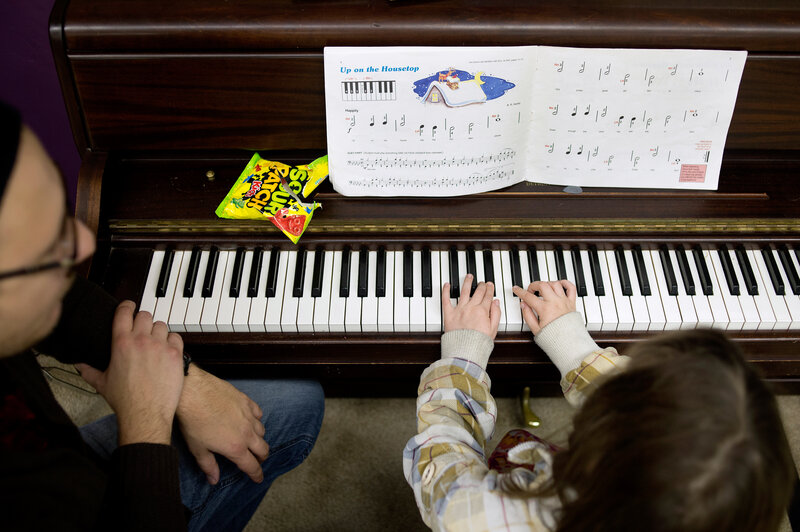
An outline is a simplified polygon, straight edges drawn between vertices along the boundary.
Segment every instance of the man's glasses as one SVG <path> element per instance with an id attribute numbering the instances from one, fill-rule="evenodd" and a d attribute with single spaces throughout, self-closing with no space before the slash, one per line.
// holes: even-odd
<path id="1" fill-rule="evenodd" d="M 61 233 L 61 237 L 57 246 L 57 255 L 63 255 L 63 258 L 54 261 L 0 273 L 0 280 L 18 276 L 27 275 L 58 268 L 71 268 L 76 262 L 78 248 L 77 237 L 77 223 L 74 217 L 66 215 L 63 222 Z"/>

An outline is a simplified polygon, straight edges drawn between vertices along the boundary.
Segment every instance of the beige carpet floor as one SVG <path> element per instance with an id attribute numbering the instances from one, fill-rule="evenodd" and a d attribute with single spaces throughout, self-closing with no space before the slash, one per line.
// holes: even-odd
<path id="1" fill-rule="evenodd" d="M 411 491 L 405 481 L 402 471 L 402 448 L 415 431 L 415 398 L 391 399 L 364 399 L 342 398 L 326 399 L 326 412 L 319 438 L 313 451 L 301 466 L 276 480 L 246 529 L 247 532 L 273 531 L 280 532 L 411 532 L 428 530 L 419 517 Z M 563 398 L 535 398 L 531 400 L 532 409 L 542 418 L 542 426 L 532 432 L 555 443 L 565 443 L 573 411 Z M 56 396 L 78 425 L 85 423 L 111 412 L 102 397 L 81 392 L 50 378 Z M 796 464 L 800 462 L 800 396 L 780 396 L 779 403 Z M 511 429 L 523 427 L 519 400 L 499 397 L 496 437 Z M 42 365 L 53 366 L 58 363 L 41 356 Z M 781 531 L 792 531 L 786 519 Z"/>

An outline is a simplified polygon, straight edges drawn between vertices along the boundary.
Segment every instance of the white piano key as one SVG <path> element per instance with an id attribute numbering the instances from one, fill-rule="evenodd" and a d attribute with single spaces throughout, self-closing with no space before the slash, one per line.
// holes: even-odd
<path id="1" fill-rule="evenodd" d="M 155 250 L 152 255 L 151 262 L 138 311 L 146 311 L 154 314 L 156 303 L 156 289 L 165 253 L 163 250 Z"/>
<path id="2" fill-rule="evenodd" d="M 330 307 L 328 321 L 330 332 L 345 332 L 346 298 L 342 298 L 340 294 L 340 288 L 343 251 L 339 250 L 334 252 L 333 257 L 332 280 L 330 300 Z"/>
<path id="3" fill-rule="evenodd" d="M 390 332 L 394 331 L 394 308 L 395 286 L 394 275 L 395 261 L 393 252 L 386 250 L 386 267 L 385 296 L 378 298 L 378 332 Z"/>
<path id="4" fill-rule="evenodd" d="M 616 331 L 619 323 L 619 318 L 617 313 L 608 265 L 605 257 L 605 253 L 601 250 L 598 250 L 598 260 L 600 268 L 600 275 L 602 279 L 604 291 L 604 295 L 598 296 L 603 322 L 601 329 L 603 331 Z"/>
<path id="5" fill-rule="evenodd" d="M 431 251 L 431 273 L 432 295 L 425 298 L 425 313 L 426 319 L 425 330 L 428 332 L 439 332 L 442 330 L 441 307 L 441 290 L 442 286 L 440 278 L 440 251 Z M 476 253 L 476 264 L 480 261 L 479 274 L 482 275 L 482 259 L 477 259 L 480 253 Z"/>
<path id="6" fill-rule="evenodd" d="M 409 308 L 410 310 L 410 298 L 403 296 L 403 275 L 404 277 L 403 258 L 404 252 L 400 250 L 394 253 L 394 291 L 395 295 L 394 300 L 394 330 L 397 332 L 406 332 L 410 331 Z M 389 259 L 387 251 L 387 261 Z"/>
<path id="7" fill-rule="evenodd" d="M 794 330 L 800 328 L 797 322 L 800 321 L 800 297 L 794 295 L 791 287 L 789 283 L 788 277 L 781 263 L 776 249 L 771 249 L 775 261 L 778 266 L 777 270 L 783 281 L 785 288 L 785 295 L 782 296 L 792 317 L 792 325 L 789 327 Z"/>
<path id="8" fill-rule="evenodd" d="M 715 291 L 719 291 L 725 304 L 726 311 L 728 316 L 728 323 L 727 330 L 737 331 L 742 329 L 745 322 L 745 318 L 738 297 L 731 294 L 729 287 L 724 274 L 717 250 L 715 249 L 709 252 L 706 258 L 710 272 L 716 279 Z"/>
<path id="9" fill-rule="evenodd" d="M 378 299 L 376 296 L 375 289 L 377 266 L 377 251 L 368 251 L 368 292 L 366 297 L 362 298 L 362 309 L 361 324 L 363 332 L 378 332 Z"/>
<path id="10" fill-rule="evenodd" d="M 191 251 L 177 251 L 175 261 L 180 260 L 181 264 L 177 280 L 167 324 L 170 331 L 180 333 L 186 331 L 184 324 L 189 298 L 183 296 L 183 291 L 188 273 Z"/>
<path id="11" fill-rule="evenodd" d="M 518 251 L 521 273 L 522 284 L 521 288 L 527 289 L 531 282 L 529 264 L 527 250 L 528 249 L 522 248 Z M 522 331 L 530 331 L 529 325 L 525 322 L 523 317 L 522 326 Z"/>
<path id="12" fill-rule="evenodd" d="M 440 252 L 439 257 L 440 285 L 439 292 L 441 298 L 444 284 L 450 282 L 449 273 L 449 252 L 445 250 Z M 442 321 L 442 332 L 444 332 L 444 318 L 442 313 L 441 317 Z M 451 300 L 451 306 L 455 306 L 456 300 Z M 447 296 L 444 301 L 447 301 L 449 297 L 449 290 Z"/>
<path id="13" fill-rule="evenodd" d="M 496 297 L 499 301 L 501 313 L 498 329 L 499 332 L 504 332 L 508 330 L 508 314 L 506 306 L 507 302 L 503 270 L 502 265 L 501 252 L 498 250 L 492 250 L 493 265 L 496 290 Z M 515 299 L 512 303 L 517 305 L 517 311 L 521 313 L 519 305 L 519 300 Z M 509 284 L 510 282 L 510 269 L 509 271 Z M 520 328 L 521 331 L 521 323 Z"/>
<path id="14" fill-rule="evenodd" d="M 255 297 L 251 297 L 250 310 L 248 320 L 248 327 L 251 332 L 266 332 L 266 313 L 269 302 L 266 296 L 266 287 L 269 265 L 272 251 L 265 249 L 262 254 L 261 270 L 259 276 L 258 289 Z"/>
<path id="15" fill-rule="evenodd" d="M 189 300 L 184 321 L 185 328 L 186 332 L 201 332 L 200 322 L 204 305 L 205 298 L 202 297 L 202 286 L 208 264 L 209 250 L 203 250 L 200 254 L 198 268 L 192 297 Z"/>
<path id="16" fill-rule="evenodd" d="M 651 291 L 659 297 L 663 311 L 665 322 L 663 328 L 665 330 L 676 330 L 681 328 L 682 319 L 678 302 L 677 297 L 669 294 L 666 278 L 663 267 L 661 255 L 658 251 L 648 251 L 652 265 L 652 269 L 655 280 L 655 286 L 651 286 Z"/>
<path id="17" fill-rule="evenodd" d="M 246 250 L 243 257 L 242 270 L 239 293 L 239 297 L 235 299 L 234 311 L 232 319 L 232 327 L 235 332 L 249 332 L 249 320 L 250 310 L 252 303 L 252 297 L 248 296 L 248 287 L 254 254 L 254 250 Z"/>
<path id="18" fill-rule="evenodd" d="M 769 315 L 764 316 L 764 322 L 762 323 L 760 315 L 753 296 L 749 294 L 745 285 L 744 278 L 737 258 L 733 249 L 728 249 L 728 255 L 730 256 L 733 267 L 740 284 L 740 294 L 738 297 L 745 320 L 741 330 L 769 329 L 773 327 L 774 321 L 774 314 L 770 322 Z"/>
<path id="19" fill-rule="evenodd" d="M 303 283 L 303 294 L 299 299 L 297 317 L 297 326 L 298 332 L 314 332 L 313 322 L 314 318 L 314 310 L 316 299 L 311 296 L 311 290 L 313 279 L 313 274 L 316 255 L 314 250 L 306 250 L 306 262 Z"/>
<path id="20" fill-rule="evenodd" d="M 601 259 L 605 256 L 607 271 L 610 277 L 610 289 L 614 298 L 618 319 L 617 330 L 627 332 L 633 330 L 634 322 L 634 317 L 630 301 L 630 297 L 622 294 L 622 287 L 613 250 L 599 250 L 598 253 Z M 548 261 L 548 269 L 551 265 Z"/>
<path id="21" fill-rule="evenodd" d="M 648 330 L 650 321 L 646 298 L 642 295 L 637 274 L 636 273 L 633 260 L 633 255 L 630 249 L 626 249 L 624 253 L 633 295 L 629 297 L 634 316 L 634 331 L 643 331 Z"/>
<path id="22" fill-rule="evenodd" d="M 422 251 L 412 251 L 413 267 L 413 295 L 410 299 L 409 304 L 409 329 L 413 332 L 421 332 L 426 330 L 425 321 L 425 298 L 422 297 L 422 272 L 421 259 Z"/>
<path id="23" fill-rule="evenodd" d="M 286 268 L 283 287 L 281 291 L 276 290 L 276 297 L 282 297 L 282 306 L 280 318 L 280 323 L 281 331 L 285 333 L 290 333 L 298 332 L 297 327 L 297 314 L 300 298 L 293 296 L 293 287 L 297 257 L 297 250 L 286 251 L 287 255 L 281 257 L 281 264 L 285 263 Z"/>
<path id="24" fill-rule="evenodd" d="M 655 274 L 657 253 L 643 248 L 642 252 L 645 269 L 649 280 L 651 295 L 644 297 L 648 306 L 649 319 L 650 321 L 648 331 L 662 331 L 665 329 L 667 320 L 662 300 L 660 296 L 660 290 L 658 286 L 658 279 Z"/>
<path id="25" fill-rule="evenodd" d="M 562 251 L 565 267 L 567 280 L 576 285 L 576 277 L 572 259 L 571 252 L 568 248 Z M 587 320 L 583 297 L 576 297 L 576 310 L 581 316 L 585 325 L 587 324 Z"/>
<path id="26" fill-rule="evenodd" d="M 747 252 L 749 258 L 759 285 L 759 293 L 761 297 L 766 297 L 771 307 L 776 320 L 774 326 L 774 330 L 786 331 L 792 328 L 793 319 L 783 296 L 777 294 L 770 277 L 760 250 L 753 246 L 746 246 Z"/>
<path id="27" fill-rule="evenodd" d="M 584 278 L 587 286 L 587 296 L 583 297 L 584 308 L 586 313 L 587 327 L 587 331 L 598 331 L 602 330 L 603 322 L 603 317 L 598 297 L 594 294 L 594 288 L 593 279 L 591 274 L 590 261 L 588 250 L 584 249 L 579 251 Z"/>
<path id="28" fill-rule="evenodd" d="M 233 332 L 233 327 L 232 322 L 236 299 L 230 296 L 230 289 L 232 282 L 232 271 L 235 258 L 235 250 L 227 252 L 227 262 L 226 271 L 223 279 L 222 290 L 220 294 L 220 301 L 217 313 L 216 323 L 218 332 Z"/>
<path id="29" fill-rule="evenodd" d="M 176 289 L 183 253 L 179 251 L 174 251 L 173 260 L 168 277 L 168 281 L 164 297 L 156 298 L 156 306 L 153 315 L 153 321 L 161 321 L 168 324 L 173 299 Z"/>
<path id="30" fill-rule="evenodd" d="M 345 302 L 345 321 L 344 323 L 346 332 L 361 332 L 361 322 L 362 298 L 358 296 L 359 251 L 352 249 L 350 261 L 350 283 L 348 296 Z"/>
<path id="31" fill-rule="evenodd" d="M 681 315 L 681 329 L 695 329 L 698 325 L 698 318 L 696 314 L 693 300 L 688 294 L 686 290 L 684 280 L 680 270 L 676 250 L 670 249 L 668 255 L 670 261 L 676 278 L 678 290 L 678 294 L 676 298 Z"/>
<path id="32" fill-rule="evenodd" d="M 329 332 L 330 328 L 329 323 L 331 299 L 331 292 L 333 284 L 334 252 L 326 251 L 323 266 L 323 278 L 321 294 L 317 299 L 314 306 L 313 327 L 314 332 Z"/>
<path id="33" fill-rule="evenodd" d="M 458 266 L 460 278 L 459 281 L 461 289 L 464 286 L 463 281 L 468 272 L 467 267 L 466 250 L 460 250 L 457 252 L 458 262 Z"/>
<path id="34" fill-rule="evenodd" d="M 706 296 L 713 316 L 713 327 L 722 330 L 728 329 L 730 320 L 720 286 L 711 259 L 712 250 L 705 248 L 701 248 L 704 259 L 708 270 L 710 279 L 712 286 L 712 294 Z"/>
<path id="35" fill-rule="evenodd" d="M 800 298 L 792 294 L 792 290 L 786 284 L 787 279 L 783 275 L 783 273 L 779 267 L 776 273 L 783 281 L 784 287 L 784 295 L 781 295 L 776 292 L 765 261 L 760 249 L 753 253 L 755 261 L 764 283 L 762 286 L 766 286 L 767 295 L 772 303 L 772 309 L 775 314 L 777 322 L 775 328 L 779 330 L 795 330 L 800 329 Z M 785 323 L 785 327 L 778 325 Z"/>
<path id="36" fill-rule="evenodd" d="M 293 280 L 294 265 L 296 252 L 282 250 L 277 252 L 279 253 L 279 260 L 276 275 L 276 281 L 275 296 L 267 299 L 267 304 L 264 325 L 267 332 L 282 332 L 282 317 L 284 313 L 284 299 L 287 286 L 288 285 L 289 298 L 291 295 L 291 284 Z M 291 267 L 292 273 L 292 277 L 287 277 L 287 272 Z M 294 319 L 296 319 L 296 304 L 294 307 L 295 317 L 291 323 L 294 327 Z M 263 267 L 268 268 L 268 262 Z"/>
<path id="37" fill-rule="evenodd" d="M 503 286 L 503 293 L 505 305 L 506 323 L 506 332 L 520 332 L 522 329 L 522 318 L 519 298 L 515 297 L 512 290 L 513 284 L 511 272 L 510 255 L 510 250 L 501 250 L 500 252 Z"/>
<path id="38" fill-rule="evenodd" d="M 699 273 L 693 255 L 692 249 L 687 249 L 686 253 L 690 271 L 695 283 L 695 296 L 688 296 L 692 299 L 697 317 L 698 327 L 707 328 L 714 327 L 715 319 L 708 297 L 703 292 Z"/>
<path id="39" fill-rule="evenodd" d="M 778 318 L 768 295 L 767 286 L 761 278 L 756 264 L 755 253 L 753 249 L 745 247 L 745 252 L 749 260 L 758 288 L 758 293 L 752 296 L 758 312 L 759 318 L 759 330 L 785 329 L 786 327 L 778 325 Z M 766 281 L 771 284 L 769 280 Z"/>
<path id="40" fill-rule="evenodd" d="M 219 251 L 218 261 L 213 284 L 213 291 L 211 296 L 206 298 L 203 304 L 203 309 L 200 318 L 200 327 L 202 332 L 217 332 L 217 313 L 219 308 L 228 260 L 228 257 L 231 252 L 225 251 Z"/>
<path id="41" fill-rule="evenodd" d="M 541 280 L 544 281 L 551 281 L 558 280 L 555 267 L 555 258 L 553 250 L 537 250 L 537 257 L 539 265 Z"/>

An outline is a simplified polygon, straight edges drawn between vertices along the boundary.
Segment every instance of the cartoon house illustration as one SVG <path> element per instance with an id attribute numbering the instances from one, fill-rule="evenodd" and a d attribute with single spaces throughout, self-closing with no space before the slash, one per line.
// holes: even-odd
<path id="1" fill-rule="evenodd" d="M 437 79 L 433 79 L 428 86 L 426 91 L 422 97 L 423 101 L 431 103 L 443 103 L 450 107 L 458 107 L 476 103 L 481 103 L 486 101 L 487 97 L 484 91 L 481 87 L 484 83 L 480 77 L 480 73 L 476 74 L 473 80 L 461 81 L 453 68 L 450 68 L 446 73 L 440 72 Z"/>

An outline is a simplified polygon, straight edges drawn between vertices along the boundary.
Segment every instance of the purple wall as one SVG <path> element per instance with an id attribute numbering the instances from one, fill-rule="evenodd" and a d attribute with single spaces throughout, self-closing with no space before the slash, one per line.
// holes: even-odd
<path id="1" fill-rule="evenodd" d="M 50 154 L 63 171 L 66 178 L 69 197 L 74 200 L 80 160 L 72 135 L 57 75 L 48 37 L 48 19 L 54 0 L 0 0 L 0 99 L 17 106 L 21 111 L 23 119 L 38 136 Z"/>

